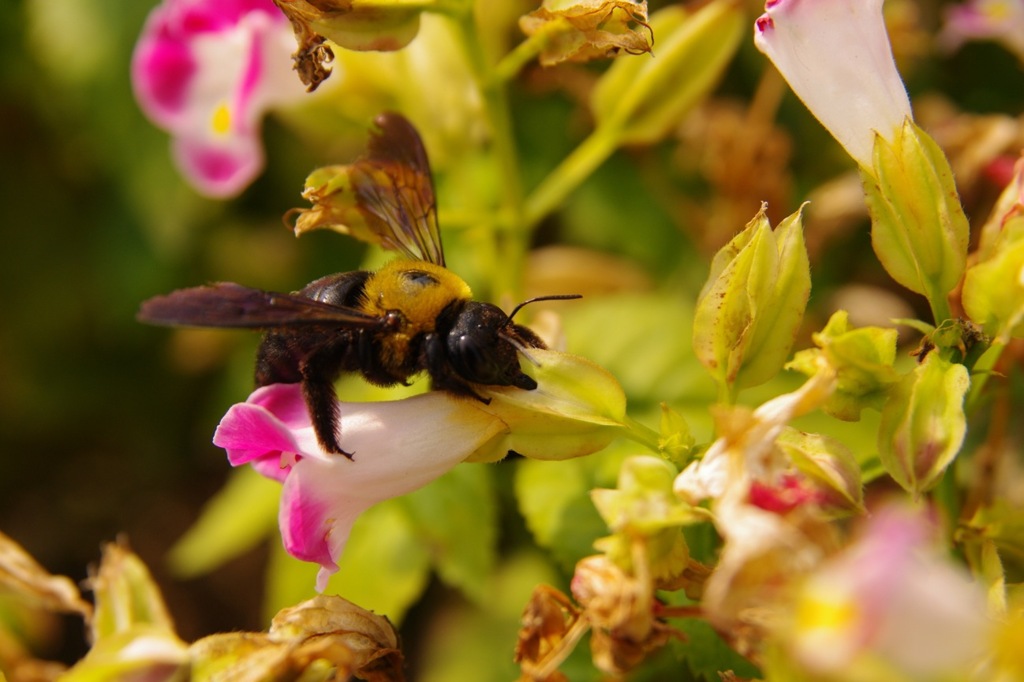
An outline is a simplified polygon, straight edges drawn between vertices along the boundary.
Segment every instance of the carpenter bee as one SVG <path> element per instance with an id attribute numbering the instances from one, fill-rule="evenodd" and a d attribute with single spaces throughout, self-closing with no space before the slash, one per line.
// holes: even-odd
<path id="1" fill-rule="evenodd" d="M 141 322 L 164 325 L 263 329 L 264 333 L 256 358 L 255 380 L 257 387 L 277 383 L 300 383 L 317 437 L 325 450 L 352 458 L 338 443 L 339 414 L 333 382 L 344 372 L 360 372 L 370 383 L 381 386 L 404 384 L 414 375 L 426 371 L 432 388 L 488 402 L 476 389 L 476 385 L 509 386 L 532 391 L 538 384 L 521 370 L 517 353 L 546 346 L 535 333 L 511 320 L 523 305 L 538 300 L 579 298 L 575 294 L 527 300 L 508 315 L 495 305 L 471 300 L 469 285 L 445 267 L 432 178 L 426 152 L 416 129 L 401 115 L 386 112 L 376 119 L 366 154 L 349 167 L 350 179 L 357 207 L 382 245 L 405 255 L 374 272 L 360 271 L 338 273 L 315 280 L 295 293 L 274 293 L 227 282 L 185 289 L 144 301 L 137 316 Z"/>

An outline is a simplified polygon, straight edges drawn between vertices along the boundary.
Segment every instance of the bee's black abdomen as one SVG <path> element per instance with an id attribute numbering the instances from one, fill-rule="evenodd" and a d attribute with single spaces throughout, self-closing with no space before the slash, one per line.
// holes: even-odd
<path id="1" fill-rule="evenodd" d="M 311 325 L 301 328 L 282 328 L 268 331 L 264 336 L 257 353 L 255 380 L 257 387 L 277 383 L 300 383 L 303 379 L 302 365 L 308 357 L 326 344 L 347 343 L 357 331 L 340 329 L 335 325 Z M 311 282 L 298 292 L 301 296 L 324 303 L 356 309 L 361 305 L 364 286 L 371 273 L 364 271 L 355 271 L 329 275 Z"/>
<path id="2" fill-rule="evenodd" d="M 366 283 L 373 273 L 366 271 L 353 271 L 334 274 L 319 278 L 308 284 L 298 292 L 302 296 L 325 303 L 353 308 L 361 308 L 363 301 L 363 291 Z"/>

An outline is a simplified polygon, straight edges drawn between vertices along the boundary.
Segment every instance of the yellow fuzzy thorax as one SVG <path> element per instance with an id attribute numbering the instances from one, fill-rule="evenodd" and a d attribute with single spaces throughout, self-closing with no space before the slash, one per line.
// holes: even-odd
<path id="1" fill-rule="evenodd" d="M 381 315 L 391 310 L 398 310 L 404 315 L 406 324 L 399 334 L 410 338 L 419 333 L 433 331 L 436 319 L 447 305 L 456 300 L 469 300 L 472 295 L 470 288 L 462 279 L 444 267 L 423 261 L 399 259 L 387 263 L 368 280 L 364 288 L 365 310 L 373 314 Z"/>

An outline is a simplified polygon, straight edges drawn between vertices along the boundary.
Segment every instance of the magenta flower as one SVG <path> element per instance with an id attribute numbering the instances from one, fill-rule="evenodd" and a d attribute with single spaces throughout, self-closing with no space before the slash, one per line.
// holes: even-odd
<path id="1" fill-rule="evenodd" d="M 379 501 L 409 493 L 429 483 L 508 431 L 505 423 L 470 402 L 434 392 L 399 401 L 367 403 L 341 403 L 341 446 L 354 454 L 354 460 L 323 451 L 316 438 L 299 384 L 275 384 L 255 390 L 246 402 L 231 406 L 216 431 L 213 442 L 226 450 L 232 466 L 250 464 L 262 474 L 284 484 L 279 516 L 280 529 L 286 550 L 296 558 L 321 564 L 316 586 L 322 592 L 330 575 L 334 573 L 356 517 Z"/>
<path id="2" fill-rule="evenodd" d="M 231 197 L 246 187 L 263 168 L 264 158 L 260 135 L 260 122 L 265 109 L 300 98 L 305 91 L 292 71 L 291 53 L 296 48 L 290 23 L 270 0 L 164 0 L 149 16 L 134 52 L 131 77 L 136 98 L 147 117 L 172 135 L 172 154 L 182 173 L 199 192 L 212 197 Z"/>
<path id="3" fill-rule="evenodd" d="M 909 99 L 895 64 L 882 13 L 883 0 L 767 0 L 764 14 L 755 22 L 755 45 L 769 57 L 794 91 L 807 107 L 861 166 L 871 169 L 875 132 L 890 141 L 911 114 Z"/>

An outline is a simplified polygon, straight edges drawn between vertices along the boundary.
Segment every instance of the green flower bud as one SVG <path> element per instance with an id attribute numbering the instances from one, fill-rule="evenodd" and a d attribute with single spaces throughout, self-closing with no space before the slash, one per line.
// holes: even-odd
<path id="1" fill-rule="evenodd" d="M 678 465 L 683 465 L 689 460 L 695 444 L 695 440 L 685 419 L 680 414 L 673 410 L 666 404 L 662 402 L 659 439 L 658 443 L 660 452 L 670 461 Z"/>
<path id="2" fill-rule="evenodd" d="M 665 8 L 651 15 L 650 27 L 655 37 L 654 58 L 616 60 L 601 78 L 593 92 L 591 104 L 599 129 L 606 127 L 619 144 L 638 144 L 651 143 L 663 138 L 671 127 L 677 124 L 685 113 L 709 93 L 732 58 L 745 31 L 745 13 L 741 4 L 730 0 L 714 0 L 695 12 L 689 12 L 678 4 Z"/>
<path id="3" fill-rule="evenodd" d="M 836 371 L 837 389 L 822 407 L 826 413 L 845 421 L 858 421 L 863 407 L 881 407 L 889 389 L 900 378 L 894 369 L 897 335 L 896 329 L 869 327 L 849 330 L 847 311 L 840 310 L 833 314 L 823 330 L 812 337 L 818 348 L 797 352 L 787 367 L 809 376 L 817 375 L 822 363 Z"/>
<path id="4" fill-rule="evenodd" d="M 635 570 L 633 544 L 637 538 L 642 537 L 646 548 L 646 560 L 655 579 L 668 579 L 679 575 L 688 565 L 689 553 L 684 536 L 679 532 L 680 527 L 708 519 L 706 513 L 683 502 L 672 490 L 677 470 L 662 459 L 650 456 L 635 456 L 626 460 L 621 467 L 616 489 L 596 489 L 591 492 L 591 500 L 614 534 L 596 541 L 595 546 L 602 551 L 614 562 L 626 570 Z"/>
<path id="5" fill-rule="evenodd" d="M 970 385 L 969 373 L 965 367 L 942 358 L 940 353 L 933 352 L 926 355 L 922 363 L 909 373 L 893 388 L 882 411 L 878 437 L 879 456 L 885 469 L 904 489 L 917 495 L 929 489 L 936 484 L 947 467 L 958 453 L 966 432 L 966 420 L 963 408 L 964 397 Z"/>
<path id="6" fill-rule="evenodd" d="M 898 283 L 928 299 L 937 322 L 950 317 L 947 295 L 958 283 L 965 269 L 969 227 L 959 199 L 949 162 L 937 144 L 909 118 L 891 141 L 876 134 L 874 149 L 873 176 L 862 169 L 862 178 L 872 219 L 872 243 L 876 254 L 887 271 Z"/>
<path id="7" fill-rule="evenodd" d="M 90 582 L 95 595 L 95 611 L 91 624 L 93 647 L 62 679 L 76 682 L 118 679 L 172 679 L 176 671 L 184 670 L 189 664 L 188 648 L 178 637 L 159 590 L 147 568 L 137 556 L 122 545 L 110 544 L 105 549 L 99 570 Z"/>
<path id="8" fill-rule="evenodd" d="M 810 290 L 809 262 L 804 244 L 799 210 L 784 220 L 773 233 L 763 208 L 742 232 L 718 252 L 713 260 L 709 277 L 698 299 L 695 316 L 693 345 L 697 357 L 722 386 L 730 389 L 764 383 L 782 369 L 800 325 Z"/>
<path id="9" fill-rule="evenodd" d="M 990 257 L 972 266 L 967 270 L 962 293 L 962 302 L 966 313 L 1000 344 L 1007 344 L 1010 338 L 1024 338 L 1024 216 L 1017 215 L 1005 223 L 990 252 Z"/>

